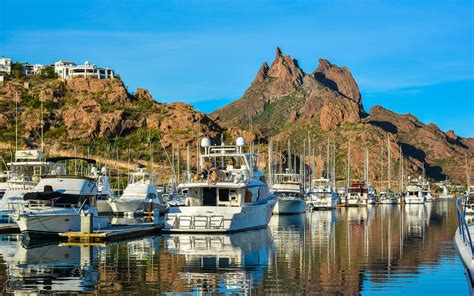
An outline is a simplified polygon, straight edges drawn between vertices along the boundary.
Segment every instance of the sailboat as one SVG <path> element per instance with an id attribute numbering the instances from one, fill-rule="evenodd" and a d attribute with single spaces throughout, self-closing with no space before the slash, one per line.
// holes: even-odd
<path id="1" fill-rule="evenodd" d="M 270 189 L 270 193 L 277 197 L 277 202 L 273 210 L 273 214 L 297 214 L 304 213 L 305 211 L 304 191 L 302 183 L 301 174 L 291 171 L 291 159 L 290 142 L 288 139 L 288 167 L 285 172 L 273 175 L 272 185 Z"/>
<path id="2" fill-rule="evenodd" d="M 225 233 L 266 227 L 271 217 L 273 209 L 277 200 L 269 193 L 264 173 L 259 171 L 256 165 L 256 156 L 251 153 L 244 153 L 245 141 L 243 137 L 237 138 L 235 145 L 220 145 L 212 146 L 210 139 L 206 137 L 201 140 L 201 146 L 205 151 L 199 155 L 200 172 L 192 177 L 188 174 L 187 181 L 180 185 L 186 193 L 186 197 L 184 205 L 171 206 L 165 215 L 164 232 L 199 232 L 208 233 L 212 232 Z"/>
<path id="3" fill-rule="evenodd" d="M 307 193 L 306 200 L 306 207 L 309 209 L 332 209 L 336 208 L 339 201 L 339 195 L 335 191 L 332 184 L 334 183 L 335 175 L 335 161 L 332 161 L 332 175 L 330 172 L 330 163 L 334 156 L 331 157 L 329 141 L 328 142 L 327 150 L 326 173 L 326 177 L 316 178 L 311 180 L 310 188 Z"/>
<path id="4" fill-rule="evenodd" d="M 399 201 L 396 194 L 391 190 L 391 152 L 390 139 L 391 138 L 387 137 L 387 151 L 388 155 L 387 176 L 387 189 L 381 192 L 379 198 L 379 202 L 382 204 L 397 204 Z"/>
<path id="5" fill-rule="evenodd" d="M 454 195 L 450 194 L 449 195 L 448 184 L 448 180 L 446 176 L 446 179 L 442 185 L 442 192 L 439 196 L 439 198 L 445 199 L 449 199 L 454 197 Z"/>

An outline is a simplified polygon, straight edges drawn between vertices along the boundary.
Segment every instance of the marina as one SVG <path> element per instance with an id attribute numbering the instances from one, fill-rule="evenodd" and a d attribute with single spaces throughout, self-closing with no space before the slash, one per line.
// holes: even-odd
<path id="1" fill-rule="evenodd" d="M 178 292 L 189 293 L 228 293 L 259 294 L 263 293 L 318 294 L 334 293 L 347 294 L 375 294 L 379 293 L 415 295 L 421 293 L 434 293 L 464 295 L 469 293 L 464 266 L 457 252 L 453 238 L 457 228 L 456 205 L 454 201 L 440 200 L 428 204 L 403 206 L 398 205 L 340 208 L 328 211 L 315 211 L 297 215 L 277 215 L 272 217 L 267 228 L 229 234 L 156 234 L 145 237 L 98 243 L 60 242 L 45 244 L 24 244 L 18 235 L 0 236 L 0 291 L 5 294 L 16 293 L 40 293 L 45 290 L 51 293 L 94 293 L 98 294 L 121 293 L 133 294 Z"/>

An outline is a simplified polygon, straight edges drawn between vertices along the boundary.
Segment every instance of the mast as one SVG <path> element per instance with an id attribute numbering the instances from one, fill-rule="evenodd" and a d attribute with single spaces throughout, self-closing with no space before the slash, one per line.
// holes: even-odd
<path id="1" fill-rule="evenodd" d="M 306 169 L 305 165 L 306 155 L 306 139 L 304 139 L 303 146 L 303 157 L 301 162 L 300 163 L 300 171 L 302 168 L 303 172 L 303 189 L 306 190 Z"/>
<path id="2" fill-rule="evenodd" d="M 368 188 L 370 185 L 369 166 L 369 157 L 368 148 L 366 145 L 365 152 L 365 161 L 364 166 L 365 164 L 364 170 L 364 174 L 366 185 Z"/>
<path id="3" fill-rule="evenodd" d="M 347 173 L 346 188 L 346 192 L 349 192 L 350 182 L 350 148 L 351 150 L 350 140 L 348 143 L 347 164 Z"/>
<path id="4" fill-rule="evenodd" d="M 287 167 L 290 172 L 291 170 L 292 165 L 291 156 L 291 150 L 290 141 L 288 138 L 288 151 L 287 156 L 288 154 Z"/>
<path id="5" fill-rule="evenodd" d="M 335 150 L 336 152 L 335 144 L 333 144 L 332 149 L 332 156 L 333 160 L 332 163 L 332 177 L 333 189 L 336 193 L 337 192 L 336 183 L 336 159 Z"/>
<path id="6" fill-rule="evenodd" d="M 186 181 L 189 182 L 190 180 L 190 147 L 188 142 L 187 146 L 186 155 Z"/>
<path id="7" fill-rule="evenodd" d="M 270 186 L 273 182 L 272 181 L 272 149 L 273 143 L 271 139 L 270 140 L 268 146 L 268 170 L 269 180 L 269 184 Z"/>
<path id="8" fill-rule="evenodd" d="M 15 162 L 16 160 L 16 151 L 18 151 L 18 96 L 16 96 L 15 103 Z"/>
<path id="9" fill-rule="evenodd" d="M 389 136 L 387 136 L 388 142 L 387 140 L 388 157 L 388 173 L 387 177 L 388 183 L 388 191 L 390 191 L 391 187 L 391 153 L 390 144 L 390 140 Z"/>
<path id="10" fill-rule="evenodd" d="M 41 113 L 40 111 L 41 117 L 41 150 L 44 154 L 44 124 L 43 107 L 43 100 L 40 100 L 41 104 Z"/>
<path id="11" fill-rule="evenodd" d="M 328 136 L 327 148 L 327 152 L 326 169 L 326 178 L 329 179 L 330 177 L 329 178 L 330 172 L 330 142 L 329 138 Z"/>

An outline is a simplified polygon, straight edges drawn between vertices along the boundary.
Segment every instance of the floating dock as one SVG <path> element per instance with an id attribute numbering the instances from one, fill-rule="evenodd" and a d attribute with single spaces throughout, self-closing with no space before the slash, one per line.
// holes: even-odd
<path id="1" fill-rule="evenodd" d="M 89 232 L 74 232 L 60 233 L 59 236 L 66 239 L 70 242 L 95 242 L 114 241 L 124 239 L 128 239 L 146 236 L 156 234 L 160 232 L 163 227 L 163 224 L 156 224 L 152 223 L 143 223 L 131 225 L 111 226 L 97 231 Z"/>

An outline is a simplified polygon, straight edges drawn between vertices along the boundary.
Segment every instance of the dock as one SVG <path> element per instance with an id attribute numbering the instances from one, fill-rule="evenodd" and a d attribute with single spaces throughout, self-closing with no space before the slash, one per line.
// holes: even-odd
<path id="1" fill-rule="evenodd" d="M 1 224 L 0 225 L 0 235 L 9 234 L 19 234 L 20 232 L 20 230 L 17 224 L 15 223 L 3 223 Z"/>
<path id="2" fill-rule="evenodd" d="M 59 236 L 63 238 L 67 239 L 68 242 L 95 242 L 114 241 L 118 240 L 135 238 L 140 237 L 156 234 L 160 232 L 163 227 L 163 224 L 156 224 L 152 223 L 144 223 L 129 225 L 111 226 L 97 231 L 87 232 L 74 232 L 60 233 Z"/>

